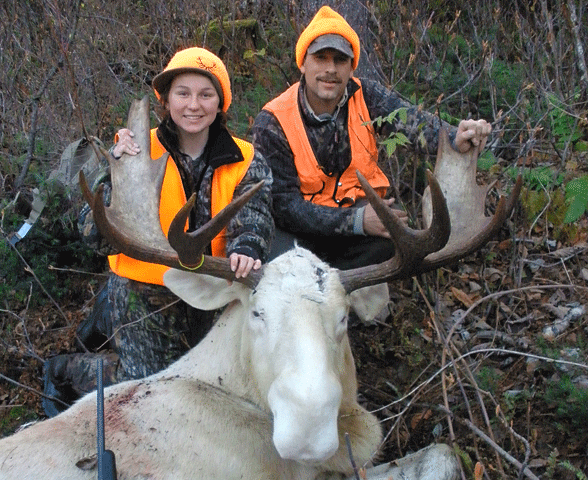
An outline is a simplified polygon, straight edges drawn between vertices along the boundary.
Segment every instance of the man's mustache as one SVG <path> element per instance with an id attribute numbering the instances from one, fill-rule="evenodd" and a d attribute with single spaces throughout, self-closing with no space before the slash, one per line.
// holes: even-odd
<path id="1" fill-rule="evenodd" d="M 342 80 L 338 77 L 327 76 L 325 77 L 317 77 L 318 82 L 319 81 L 333 83 L 342 83 Z"/>

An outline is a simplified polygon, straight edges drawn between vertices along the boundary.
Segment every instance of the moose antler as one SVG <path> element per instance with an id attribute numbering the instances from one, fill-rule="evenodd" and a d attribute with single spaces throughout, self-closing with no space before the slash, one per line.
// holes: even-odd
<path id="1" fill-rule="evenodd" d="M 80 184 L 85 198 L 94 212 L 94 220 L 102 235 L 119 251 L 138 260 L 165 265 L 176 269 L 191 270 L 202 262 L 197 272 L 243 283 L 250 287 L 255 286 L 261 277 L 261 271 L 252 270 L 246 278 L 236 279 L 230 268 L 228 259 L 203 255 L 204 249 L 242 207 L 262 186 L 262 181 L 242 195 L 236 198 L 210 221 L 194 232 L 184 232 L 187 218 L 195 200 L 194 194 L 177 215 L 170 229 L 169 242 L 161 227 L 159 213 L 161 190 L 167 162 L 168 153 L 153 161 L 150 156 L 149 101 L 146 95 L 142 100 L 133 102 L 128 115 L 128 128 L 134 132 L 136 141 L 140 146 L 141 152 L 135 156 L 123 154 L 120 159 L 115 159 L 106 152 L 111 167 L 112 193 L 110 207 L 105 207 L 103 199 L 103 186 L 99 187 L 95 195 L 90 191 L 82 171 L 80 171 Z"/>
<path id="2" fill-rule="evenodd" d="M 407 277 L 426 272 L 457 261 L 483 246 L 500 228 L 513 209 L 523 183 L 520 175 L 508 198 L 501 197 L 492 218 L 484 216 L 485 200 L 490 187 L 480 186 L 476 184 L 477 149 L 472 149 L 466 154 L 459 153 L 450 146 L 447 131 L 441 128 L 434 176 L 427 170 L 429 184 L 423 198 L 423 218 L 428 229 L 420 231 L 414 230 L 403 224 L 382 201 L 365 180 L 360 176 L 360 181 L 374 209 L 390 233 L 395 246 L 395 255 L 383 263 L 340 272 L 340 279 L 348 292 L 367 286 Z"/>

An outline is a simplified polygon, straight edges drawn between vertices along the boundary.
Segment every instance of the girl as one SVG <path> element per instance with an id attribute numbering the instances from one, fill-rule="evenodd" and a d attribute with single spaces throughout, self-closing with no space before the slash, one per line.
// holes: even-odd
<path id="1" fill-rule="evenodd" d="M 239 212 L 212 242 L 207 253 L 216 256 L 227 256 L 237 278 L 243 277 L 266 261 L 274 226 L 270 209 L 271 172 L 264 158 L 249 143 L 231 136 L 226 127 L 226 113 L 231 102 L 230 80 L 223 62 L 216 56 L 203 48 L 193 47 L 177 52 L 164 70 L 153 79 L 152 84 L 161 107 L 162 121 L 151 133 L 151 157 L 156 159 L 166 152 L 170 154 L 161 194 L 160 217 L 164 233 L 176 213 L 194 192 L 198 197 L 189 220 L 189 231 L 200 228 L 236 196 L 262 180 L 266 181 L 264 186 Z M 69 403 L 75 397 L 95 388 L 97 354 L 104 358 L 105 384 L 147 376 L 166 367 L 199 341 L 211 326 L 214 313 L 197 310 L 180 301 L 164 287 L 162 277 L 167 267 L 137 261 L 122 254 L 113 254 L 108 257 L 111 271 L 107 284 L 98 296 L 92 314 L 78 329 L 78 335 L 89 348 L 102 343 L 107 339 L 112 352 L 61 355 L 50 359 L 45 366 L 46 393 Z M 81 231 L 86 241 L 103 252 L 107 250 L 95 227 L 89 206 L 84 207 L 81 217 Z M 130 130 L 124 128 L 118 131 L 111 153 L 117 159 L 123 154 L 135 155 L 140 151 Z M 47 414 L 61 411 L 55 402 L 45 401 Z M 105 181 L 105 200 L 109 200 L 109 184 Z"/>

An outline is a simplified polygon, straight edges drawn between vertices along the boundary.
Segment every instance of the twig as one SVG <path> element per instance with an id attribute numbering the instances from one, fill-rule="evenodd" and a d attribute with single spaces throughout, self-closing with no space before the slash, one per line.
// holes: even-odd
<path id="1" fill-rule="evenodd" d="M 502 410 L 498 404 L 496 404 L 496 409 L 498 418 L 500 419 L 505 428 L 509 430 L 511 434 L 525 445 L 525 457 L 524 461 L 521 466 L 518 480 L 520 480 L 524 473 L 524 469 L 528 466 L 529 460 L 531 453 L 531 448 L 528 440 L 513 429 L 502 413 Z"/>
<path id="2" fill-rule="evenodd" d="M 0 379 L 2 379 L 21 388 L 31 391 L 40 396 L 50 400 L 61 404 L 66 407 L 69 407 L 70 405 L 55 397 L 48 395 L 33 388 L 16 381 L 0 373 Z"/>
<path id="3" fill-rule="evenodd" d="M 443 344 L 442 364 L 445 364 L 446 352 L 453 361 L 452 349 L 459 355 L 460 353 L 451 340 L 445 338 L 436 320 L 435 312 L 425 296 L 417 280 L 417 286 L 429 309 L 430 315 L 440 340 Z M 453 367 L 463 398 L 465 402 L 469 417 L 473 420 L 473 414 L 458 371 L 456 362 L 453 362 Z M 485 423 L 491 436 L 493 434 L 489 419 L 485 405 L 478 389 L 476 387 L 476 393 Z M 446 375 L 442 375 L 442 384 L 445 407 L 449 410 L 449 405 L 446 381 Z M 475 378 L 468 365 L 464 363 L 464 367 L 467 375 L 473 385 L 476 385 Z M 451 441 L 455 443 L 455 435 L 450 416 L 447 417 Z M 500 471 L 503 473 L 500 459 L 497 455 L 497 461 Z M 451 348 L 447 348 L 450 344 Z"/>
<path id="4" fill-rule="evenodd" d="M 345 439 L 349 458 L 351 465 L 353 469 L 356 480 L 360 480 L 359 472 L 354 459 L 349 435 L 346 431 L 345 434 Z"/>
<path id="5" fill-rule="evenodd" d="M 81 0 L 78 0 L 74 13 L 73 25 L 66 45 L 60 45 L 62 52 L 62 58 L 54 65 L 46 76 L 42 84 L 35 94 L 32 99 L 32 110 L 30 134 L 26 157 L 23 163 L 22 169 L 14 184 L 16 189 L 20 188 L 24 182 L 26 176 L 31 162 L 34 156 L 37 130 L 37 124 L 40 100 L 42 96 L 53 79 L 58 72 L 62 65 L 62 60 L 67 57 L 67 52 L 75 37 L 78 23 Z M 56 5 L 54 8 L 57 11 Z M 60 23 L 58 18 L 58 23 Z"/>
<path id="6" fill-rule="evenodd" d="M 473 423 L 466 419 L 456 418 L 467 426 L 476 434 L 493 448 L 504 458 L 513 465 L 520 470 L 522 470 L 525 475 L 532 480 L 541 480 L 536 476 L 531 471 L 498 445 L 488 436 L 474 425 Z"/>
<path id="7" fill-rule="evenodd" d="M 48 265 L 47 268 L 49 270 L 64 272 L 75 273 L 94 276 L 103 277 L 108 277 L 110 273 L 100 273 L 70 268 L 64 268 L 56 267 L 52 265 Z"/>
<path id="8" fill-rule="evenodd" d="M 23 333 L 28 345 L 29 355 L 41 362 L 45 361 L 35 352 L 34 347 L 29 336 L 28 331 L 25 320 L 23 316 L 19 317 L 21 325 L 22 325 Z M 28 311 L 30 300 L 32 297 L 32 284 L 30 284 L 30 290 L 25 311 Z"/>
<path id="9" fill-rule="evenodd" d="M 26 156 L 21 171 L 14 184 L 15 189 L 19 189 L 23 184 L 35 152 L 35 143 L 37 131 L 37 123 L 40 99 L 44 92 L 59 69 L 59 63 L 53 67 L 47 75 L 42 85 L 32 99 L 32 106 L 31 125 L 29 141 Z"/>
<path id="10" fill-rule="evenodd" d="M 5 241 L 15 252 L 25 266 L 25 270 L 31 274 L 39 286 L 55 307 L 59 312 L 65 321 L 69 328 L 71 325 L 67 317 L 61 308 L 45 288 L 36 275 L 34 271 L 15 246 L 10 243 L 11 242 Z M 75 332 L 75 338 L 81 347 L 86 353 L 88 350 Z"/>
<path id="11" fill-rule="evenodd" d="M 107 345 L 115 336 L 119 331 L 127 327 L 137 324 L 150 317 L 180 302 L 179 298 L 167 304 L 155 311 L 149 313 L 143 316 L 138 319 L 128 323 L 126 323 L 116 328 L 112 334 L 98 347 L 98 351 L 99 350 Z"/>
<path id="12" fill-rule="evenodd" d="M 530 290 L 563 288 L 574 289 L 588 290 L 588 288 L 571 284 L 555 284 L 553 285 L 533 285 L 525 287 L 520 287 L 493 293 L 481 298 L 476 301 L 465 311 L 461 315 L 455 322 L 448 333 L 445 341 L 448 342 L 455 332 L 455 331 L 472 311 L 478 306 L 486 301 L 506 295 L 511 295 L 516 293 Z"/>

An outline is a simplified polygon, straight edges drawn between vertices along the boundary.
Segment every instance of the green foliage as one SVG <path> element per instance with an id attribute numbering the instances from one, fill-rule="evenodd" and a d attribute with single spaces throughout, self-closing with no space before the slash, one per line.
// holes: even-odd
<path id="1" fill-rule="evenodd" d="M 546 389 L 544 396 L 545 402 L 553 406 L 555 410 L 556 418 L 560 421 L 564 421 L 569 422 L 576 427 L 581 427 L 586 425 L 588 421 L 588 392 L 574 384 L 568 376 L 564 376 L 558 381 L 552 381 Z"/>
<path id="2" fill-rule="evenodd" d="M 524 187 L 520 198 L 529 223 L 534 223 L 540 215 L 545 215 L 545 219 L 553 225 L 553 234 L 555 239 L 571 238 L 575 235 L 576 227 L 573 223 L 583 214 L 588 205 L 588 177 L 583 177 L 564 183 L 565 178 L 564 174 L 549 166 L 542 166 L 530 169 L 526 169 L 522 172 L 511 166 L 505 172 L 513 179 L 521 172 L 524 183 Z"/>
<path id="3" fill-rule="evenodd" d="M 565 187 L 565 199 L 568 206 L 564 220 L 565 223 L 569 223 L 574 222 L 580 218 L 588 208 L 588 174 L 582 177 L 574 179 L 567 183 Z"/>
<path id="4" fill-rule="evenodd" d="M 381 145 L 385 146 L 387 155 L 391 157 L 399 146 L 404 146 L 409 143 L 409 139 L 401 132 L 393 132 L 386 138 L 379 141 Z M 381 116 L 374 119 L 368 123 L 374 124 L 379 127 L 386 123 L 393 125 L 397 119 L 401 123 L 407 123 L 407 108 L 400 108 L 393 111 L 386 116 Z"/>
<path id="5" fill-rule="evenodd" d="M 454 446 L 454 450 L 457 455 L 460 459 L 468 478 L 473 478 L 475 465 L 473 460 L 471 456 L 467 452 L 463 450 L 456 444 Z"/>
<path id="6" fill-rule="evenodd" d="M 403 134 L 399 132 L 391 135 L 385 139 L 380 142 L 386 149 L 387 155 L 389 156 L 393 155 L 397 147 L 406 145 L 409 141 L 407 137 Z"/>
<path id="7" fill-rule="evenodd" d="M 553 94 L 547 94 L 547 100 L 549 104 L 549 109 L 548 116 L 552 133 L 555 138 L 555 144 L 558 149 L 563 150 L 568 143 L 573 144 L 582 138 L 582 133 L 578 126 L 576 118 L 567 112 L 563 103 Z"/>
<path id="8" fill-rule="evenodd" d="M 483 366 L 476 372 L 476 378 L 478 385 L 482 390 L 487 391 L 491 393 L 496 393 L 497 389 L 500 379 L 501 372 L 497 369 L 487 366 Z"/>
<path id="9" fill-rule="evenodd" d="M 451 115 L 449 113 L 445 112 L 441 112 L 440 115 L 441 120 L 445 121 L 451 125 L 456 126 L 458 125 L 461 119 Z"/>
<path id="10" fill-rule="evenodd" d="M 240 103 L 231 105 L 231 112 L 229 122 L 229 126 L 232 132 L 237 136 L 243 138 L 247 136 L 252 120 L 261 109 L 271 98 L 267 90 L 260 84 L 253 81 L 252 79 L 244 77 L 237 77 L 233 83 L 238 84 L 243 88 Z"/>
<path id="11" fill-rule="evenodd" d="M 497 160 L 494 154 L 489 150 L 485 150 L 478 158 L 477 163 L 477 167 L 479 171 L 488 171 L 497 164 Z"/>
<path id="12" fill-rule="evenodd" d="M 407 108 L 400 108 L 393 111 L 386 116 L 381 116 L 376 118 L 371 121 L 372 124 L 376 124 L 379 128 L 385 123 L 393 124 L 397 117 L 400 122 L 405 123 L 407 122 Z"/>
<path id="13" fill-rule="evenodd" d="M 556 479 L 556 480 L 560 478 L 559 473 L 557 470 L 559 466 L 559 468 L 564 469 L 574 474 L 578 480 L 588 480 L 586 474 L 572 464 L 569 460 L 565 460 L 558 462 L 557 458 L 559 454 L 557 449 L 552 451 L 547 460 L 547 468 L 545 474 L 545 479 Z"/>
<path id="14" fill-rule="evenodd" d="M 98 258 L 82 242 L 77 230 L 77 209 L 60 195 L 53 195 L 47 199 L 46 205 L 39 218 L 27 235 L 12 248 L 4 238 L 0 240 L 0 297 L 8 299 L 19 304 L 25 300 L 32 292 L 30 305 L 34 306 L 48 301 L 43 289 L 56 301 L 72 291 L 76 277 L 52 268 L 71 268 L 89 271 L 98 271 L 102 269 L 103 259 Z M 3 236 L 18 230 L 24 221 L 23 217 L 12 212 L 9 207 L 4 207 L 5 214 L 2 225 Z M 32 269 L 38 281 L 29 273 L 28 268 Z"/>
<path id="15" fill-rule="evenodd" d="M 588 480 L 588 476 L 576 467 L 568 460 L 563 460 L 559 465 L 563 468 L 571 472 L 575 475 L 578 480 Z"/>
<path id="16" fill-rule="evenodd" d="M 508 105 L 512 105 L 516 104 L 517 96 L 523 89 L 525 82 L 525 74 L 524 65 L 517 63 L 507 62 L 497 58 L 492 64 L 489 74 L 491 83 L 499 94 L 501 99 L 501 103 Z"/>
<path id="17" fill-rule="evenodd" d="M 524 188 L 521 195 L 521 202 L 527 214 L 527 219 L 530 224 L 534 224 L 539 217 L 544 216 L 545 221 L 552 226 L 552 235 L 554 239 L 563 240 L 574 236 L 576 229 L 575 224 L 565 224 L 564 221 L 569 207 L 566 205 L 564 193 L 562 189 L 557 189 L 550 192 L 545 190 L 541 191 Z"/>
<path id="18" fill-rule="evenodd" d="M 14 432 L 16 428 L 22 425 L 23 423 L 33 421 L 38 419 L 38 415 L 33 411 L 23 406 L 14 406 L 9 408 L 8 414 L 3 416 L 2 420 L 0 423 L 0 438 L 8 435 Z"/>
<path id="19" fill-rule="evenodd" d="M 525 405 L 526 406 L 529 399 L 533 398 L 533 393 L 526 389 L 519 391 L 508 391 L 504 392 L 502 396 L 504 401 L 504 407 L 503 409 L 506 416 L 512 418 L 515 414 L 518 408 L 520 411 L 521 406 Z"/>
<path id="20" fill-rule="evenodd" d="M 263 48 L 260 50 L 246 50 L 243 55 L 244 60 L 249 60 L 254 58 L 257 57 L 264 57 L 266 54 L 266 50 L 267 49 Z"/>
<path id="21" fill-rule="evenodd" d="M 549 166 L 541 166 L 536 168 L 526 169 L 521 172 L 518 168 L 510 167 L 505 172 L 514 180 L 520 174 L 522 175 L 525 186 L 533 190 L 551 190 L 555 187 L 562 185 L 565 176 L 561 173 L 556 172 L 554 168 Z"/>

